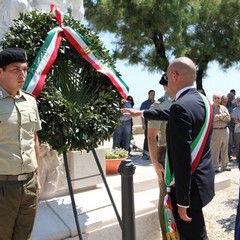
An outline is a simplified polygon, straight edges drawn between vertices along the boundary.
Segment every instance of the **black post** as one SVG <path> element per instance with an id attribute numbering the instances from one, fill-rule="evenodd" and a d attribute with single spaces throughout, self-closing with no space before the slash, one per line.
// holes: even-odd
<path id="1" fill-rule="evenodd" d="M 134 240 L 136 239 L 135 228 L 135 217 L 134 198 L 133 181 L 133 177 L 136 168 L 132 161 L 128 159 L 121 162 L 118 171 L 120 173 L 121 177 L 122 200 L 122 240 Z"/>
<path id="2" fill-rule="evenodd" d="M 69 169 L 67 158 L 67 155 L 65 151 L 63 154 L 63 156 L 64 162 L 66 174 L 69 191 L 69 195 L 70 193 L 71 200 L 74 216 L 77 229 L 79 240 L 82 240 L 82 236 L 80 226 L 78 219 L 76 205 L 74 197 L 73 189 L 72 187 L 70 174 Z"/>

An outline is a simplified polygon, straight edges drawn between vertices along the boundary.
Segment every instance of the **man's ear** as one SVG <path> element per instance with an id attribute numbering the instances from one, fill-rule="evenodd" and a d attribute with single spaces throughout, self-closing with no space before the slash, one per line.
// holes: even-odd
<path id="1" fill-rule="evenodd" d="M 171 74 L 172 74 L 172 78 L 174 83 L 178 82 L 179 76 L 179 75 L 176 71 L 172 71 Z"/>

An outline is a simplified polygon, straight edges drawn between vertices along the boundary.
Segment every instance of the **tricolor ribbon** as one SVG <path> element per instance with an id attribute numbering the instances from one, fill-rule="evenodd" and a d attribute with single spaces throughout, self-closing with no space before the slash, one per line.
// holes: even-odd
<path id="1" fill-rule="evenodd" d="M 172 208 L 170 196 L 171 189 L 175 184 L 174 172 L 171 172 L 169 162 L 168 154 L 166 151 L 165 166 L 165 173 L 164 177 L 165 183 L 167 187 L 167 193 L 164 199 L 164 213 L 166 228 L 167 239 L 170 240 L 178 240 L 179 236 L 174 218 L 172 210 Z M 193 174 L 197 167 L 199 162 L 205 145 L 211 129 L 213 114 L 211 105 L 208 99 L 203 95 L 199 93 L 203 100 L 205 106 L 206 112 L 205 120 L 203 125 L 195 140 L 192 142 L 191 146 L 192 168 L 192 174 Z"/>
<path id="2" fill-rule="evenodd" d="M 113 68 L 110 64 L 104 62 L 99 56 L 100 55 L 97 49 L 84 37 L 79 33 L 74 30 L 70 27 L 64 27 L 62 23 L 63 21 L 63 14 L 55 5 L 51 4 L 50 6 L 51 10 L 59 24 L 59 27 L 56 27 L 49 32 L 44 43 L 41 48 L 36 57 L 30 69 L 25 82 L 23 89 L 37 97 L 41 90 L 43 86 L 48 72 L 57 57 L 57 53 L 63 36 L 70 42 L 79 54 L 95 68 L 95 69 L 108 77 L 112 83 L 117 89 L 123 98 L 126 99 L 128 92 L 128 87 Z"/>

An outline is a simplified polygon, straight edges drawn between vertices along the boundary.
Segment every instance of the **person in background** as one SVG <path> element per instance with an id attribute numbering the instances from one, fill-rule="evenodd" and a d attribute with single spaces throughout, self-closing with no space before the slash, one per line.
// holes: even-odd
<path id="1" fill-rule="evenodd" d="M 159 220 L 162 234 L 162 239 L 167 240 L 166 233 L 166 228 L 164 216 L 164 198 L 166 194 L 166 185 L 163 180 L 164 176 L 163 177 L 165 165 L 165 156 L 167 148 L 166 141 L 166 129 L 167 121 L 157 121 L 149 120 L 148 123 L 148 142 L 150 157 L 158 178 L 160 190 L 159 194 L 158 211 Z M 169 96 L 168 91 L 168 83 L 166 73 L 164 73 L 161 78 L 159 82 L 164 88 L 165 94 L 159 99 L 151 105 L 150 109 L 159 109 L 170 108 L 174 100 Z"/>
<path id="2" fill-rule="evenodd" d="M 151 109 L 142 111 L 134 109 L 122 109 L 123 115 L 135 117 L 141 116 L 149 120 L 163 120 L 168 121 L 166 133 L 167 143 L 167 159 L 169 168 L 165 171 L 166 179 L 170 178 L 171 184 L 167 181 L 168 188 L 171 199 L 171 204 L 173 209 L 173 213 L 180 236 L 180 239 L 193 240 L 208 240 L 202 208 L 208 204 L 214 198 L 214 172 L 212 162 L 210 143 L 212 124 L 212 109 L 206 97 L 199 93 L 193 86 L 196 76 L 196 67 L 192 60 L 186 57 L 181 57 L 174 60 L 169 66 L 167 70 L 168 86 L 168 94 L 176 100 L 169 109 Z M 207 141 L 197 141 L 198 150 L 195 156 L 192 152 L 193 142 L 195 145 L 196 139 L 200 140 L 199 136 Z M 174 176 L 174 180 L 170 177 Z"/>
<path id="3" fill-rule="evenodd" d="M 0 51 L 0 143 L 0 186 L 1 190 L 0 199 L 0 239 L 24 240 L 31 239 L 32 231 L 38 204 L 38 198 L 40 189 L 39 174 L 39 144 L 37 132 L 41 129 L 41 123 L 39 117 L 38 110 L 35 98 L 31 95 L 26 93 L 21 90 L 24 84 L 27 74 L 27 57 L 25 51 L 20 48 L 8 48 Z"/>
<path id="4" fill-rule="evenodd" d="M 237 211 L 235 225 L 234 236 L 234 240 L 240 240 L 240 189 L 239 187 L 238 200 Z"/>
<path id="5" fill-rule="evenodd" d="M 232 156 L 232 135 L 234 123 L 234 121 L 232 117 L 232 113 L 231 115 L 229 112 L 231 119 L 228 123 L 227 121 L 227 127 L 229 131 L 228 144 L 228 157 L 229 161 L 231 160 Z M 226 95 L 224 95 L 221 97 L 221 101 L 220 104 L 224 106 L 228 109 L 227 107 L 228 99 Z"/>
<path id="6" fill-rule="evenodd" d="M 135 102 L 134 104 L 134 100 L 133 97 L 129 95 L 126 100 L 131 104 L 131 105 L 133 109 Z M 131 119 L 131 132 L 130 143 L 134 140 L 133 135 L 133 119 Z M 129 149 L 129 155 L 131 151 L 131 143 Z"/>
<path id="7" fill-rule="evenodd" d="M 227 107 L 228 108 L 232 108 L 230 109 L 234 110 L 232 109 L 236 107 L 236 103 L 232 103 L 234 102 L 235 95 L 231 92 L 230 91 L 227 95 L 228 100 Z"/>
<path id="8" fill-rule="evenodd" d="M 119 120 L 120 122 L 120 126 L 116 129 L 115 130 L 113 134 L 113 149 L 118 148 L 123 148 L 127 151 L 129 152 L 130 148 L 130 142 L 132 130 L 132 118 L 130 117 L 125 116 L 121 116 Z M 128 101 L 126 101 L 124 105 L 124 108 L 132 108 L 132 106 L 130 102 Z"/>
<path id="9" fill-rule="evenodd" d="M 231 169 L 227 167 L 229 161 L 228 158 L 228 139 L 229 135 L 227 127 L 227 124 L 231 119 L 230 115 L 226 107 L 220 104 L 221 99 L 221 95 L 217 94 L 213 94 L 213 106 L 212 104 L 213 111 L 213 130 L 211 142 L 212 155 L 213 165 L 215 173 L 219 173 L 221 171 L 226 171 Z M 220 165 L 220 161 L 221 163 L 221 168 Z"/>
<path id="10" fill-rule="evenodd" d="M 231 89 L 230 92 L 231 93 L 232 93 L 234 97 L 233 98 L 232 102 L 236 107 L 237 102 L 236 104 L 236 90 L 235 89 Z"/>
<path id="11" fill-rule="evenodd" d="M 239 100 L 240 96 L 239 95 L 236 99 L 236 101 L 237 107 L 232 110 L 236 113 L 233 113 L 233 117 L 236 124 L 235 125 L 234 133 L 235 135 L 236 153 L 236 158 L 238 163 L 238 167 L 240 171 L 239 151 L 239 142 L 240 144 L 238 137 L 239 139 L 240 132 L 240 128 L 238 124 L 240 118 L 240 114 L 239 110 L 240 108 L 240 104 Z M 238 203 L 237 208 L 237 212 L 235 224 L 234 240 L 240 240 L 240 189 L 239 187 Z M 235 120 L 236 117 L 236 122 Z M 238 145 L 238 150 L 237 148 Z"/>
<path id="12" fill-rule="evenodd" d="M 240 96 L 239 96 L 236 98 L 237 102 L 237 107 L 233 109 L 232 115 L 234 119 L 235 126 L 234 130 L 234 134 L 236 150 L 236 159 L 239 164 L 240 162 L 240 156 L 239 152 L 240 146 L 239 148 L 240 142 Z"/>
<path id="13" fill-rule="evenodd" d="M 134 101 L 133 97 L 129 95 L 126 100 L 131 104 L 132 108 L 134 107 Z"/>
<path id="14" fill-rule="evenodd" d="M 228 123 L 229 127 L 229 143 L 228 148 L 230 148 L 230 150 L 228 150 L 229 155 L 230 153 L 230 158 L 232 157 L 233 147 L 235 147 L 234 129 L 235 124 L 234 121 L 234 120 L 232 116 L 232 112 L 233 110 L 236 106 L 237 105 L 233 103 L 234 95 L 232 92 L 229 92 L 227 95 L 227 100 L 228 98 L 227 104 L 226 106 L 231 117 L 231 121 Z"/>
<path id="15" fill-rule="evenodd" d="M 220 104 L 226 107 L 227 108 L 228 99 L 226 95 L 222 95 L 221 97 Z"/>
<path id="16" fill-rule="evenodd" d="M 148 124 L 147 120 L 142 118 L 142 127 L 144 130 L 144 136 L 143 153 L 143 158 L 147 160 L 148 158 L 149 160 L 148 138 Z M 141 110 L 149 109 L 151 105 L 155 102 L 155 92 L 154 90 L 150 90 L 148 93 L 148 99 L 141 104 L 140 109 Z"/>

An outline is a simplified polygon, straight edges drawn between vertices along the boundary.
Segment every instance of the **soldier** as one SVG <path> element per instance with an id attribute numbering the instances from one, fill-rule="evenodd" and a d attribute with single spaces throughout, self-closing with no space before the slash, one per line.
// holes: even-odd
<path id="1" fill-rule="evenodd" d="M 0 144 L 0 187 L 2 190 L 0 194 L 0 239 L 23 240 L 31 239 L 31 235 L 38 204 L 38 198 L 40 189 L 38 164 L 39 158 L 39 145 L 37 131 L 41 130 L 41 125 L 35 98 L 29 94 L 21 91 L 27 75 L 27 57 L 25 51 L 20 48 L 9 48 L 0 52 Z"/>

